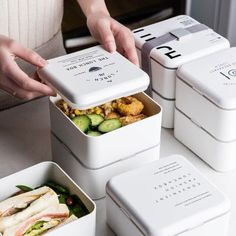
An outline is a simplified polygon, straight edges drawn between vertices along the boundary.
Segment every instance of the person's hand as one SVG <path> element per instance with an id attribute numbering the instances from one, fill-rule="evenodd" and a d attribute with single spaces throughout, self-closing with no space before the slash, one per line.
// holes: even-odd
<path id="1" fill-rule="evenodd" d="M 122 54 L 128 59 L 132 62 L 137 65 L 139 65 L 137 53 L 135 48 L 135 44 L 132 32 L 126 27 L 121 24 L 115 20 L 107 14 L 102 12 L 97 12 L 99 13 L 94 13 L 87 16 L 87 24 L 90 31 L 93 37 L 100 43 L 104 45 L 105 49 L 106 49 L 110 52 L 114 52 L 116 50 L 120 52 Z"/>
<path id="2" fill-rule="evenodd" d="M 29 100 L 36 97 L 46 95 L 55 95 L 55 92 L 49 87 L 29 77 L 26 73 L 21 70 L 15 61 L 15 58 L 20 58 L 38 67 L 43 67 L 48 63 L 44 59 L 40 57 L 37 53 L 31 50 L 24 47 L 15 41 L 4 36 L 0 35 L 0 89 L 4 90 L 8 93 L 18 98 L 22 99 Z"/>

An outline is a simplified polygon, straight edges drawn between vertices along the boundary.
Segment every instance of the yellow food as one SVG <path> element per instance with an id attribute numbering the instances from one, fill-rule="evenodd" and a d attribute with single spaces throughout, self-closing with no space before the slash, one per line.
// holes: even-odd
<path id="1" fill-rule="evenodd" d="M 112 112 L 108 114 L 108 116 L 107 114 L 105 118 L 108 119 L 120 118 L 120 114 L 119 114 L 115 112 Z"/>
<path id="2" fill-rule="evenodd" d="M 125 116 L 131 115 L 135 116 L 140 114 L 142 111 L 144 107 L 143 103 L 134 97 L 130 96 L 129 97 L 125 97 L 123 98 L 117 99 L 117 109 L 119 113 Z"/>
<path id="3" fill-rule="evenodd" d="M 75 109 L 74 112 L 76 116 L 77 114 L 77 116 L 81 114 L 80 110 L 79 109 Z"/>
<path id="4" fill-rule="evenodd" d="M 134 116 L 130 115 L 126 116 L 120 118 L 120 120 L 122 124 L 122 126 L 123 126 L 139 121 L 147 117 L 145 116 L 147 115 L 141 114 Z"/>

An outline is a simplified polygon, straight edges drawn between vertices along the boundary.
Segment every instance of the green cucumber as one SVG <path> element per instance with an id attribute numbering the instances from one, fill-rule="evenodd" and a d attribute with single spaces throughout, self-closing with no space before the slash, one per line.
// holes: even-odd
<path id="1" fill-rule="evenodd" d="M 113 118 L 115 119 L 111 119 L 105 120 L 98 126 L 98 130 L 103 133 L 106 133 L 112 131 L 121 127 L 122 125 L 119 119 Z"/>
<path id="2" fill-rule="evenodd" d="M 103 116 L 102 116 L 98 114 L 88 114 L 87 116 L 91 119 L 92 125 L 93 126 L 98 126 L 101 122 L 105 121 L 104 120 Z"/>
<path id="3" fill-rule="evenodd" d="M 81 115 L 77 116 L 74 118 L 72 120 L 77 127 L 83 132 L 84 132 L 88 130 L 91 124 L 91 120 L 90 119 L 87 115 Z"/>
<path id="4" fill-rule="evenodd" d="M 95 137 L 96 136 L 100 136 L 102 133 L 98 131 L 95 131 L 89 130 L 87 133 L 88 136 L 94 136 Z"/>

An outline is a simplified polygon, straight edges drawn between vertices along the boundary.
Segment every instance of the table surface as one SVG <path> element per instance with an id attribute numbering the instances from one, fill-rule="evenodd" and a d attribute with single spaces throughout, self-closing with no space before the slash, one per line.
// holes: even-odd
<path id="1" fill-rule="evenodd" d="M 51 159 L 50 137 L 50 131 L 48 105 L 48 101 L 46 98 L 42 98 L 2 112 L 0 112 L 0 178 L 42 161 L 49 160 Z M 174 138 L 172 130 L 162 129 L 161 150 L 161 158 L 164 158 L 169 155 L 174 154 L 180 154 L 186 157 L 190 161 L 221 190 L 230 198 L 232 205 L 230 222 L 228 236 L 236 236 L 236 226 L 235 222 L 236 218 L 236 171 L 232 171 L 227 173 L 220 173 L 215 171 L 202 161 L 188 149 L 185 147 Z M 106 226 L 105 203 L 105 199 L 96 201 L 97 207 L 97 229 L 96 236 L 112 236 L 114 235 L 110 229 Z"/>

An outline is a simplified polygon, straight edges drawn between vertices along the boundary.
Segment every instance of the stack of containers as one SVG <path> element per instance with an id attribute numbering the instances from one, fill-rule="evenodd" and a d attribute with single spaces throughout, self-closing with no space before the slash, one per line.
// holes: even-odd
<path id="1" fill-rule="evenodd" d="M 40 77 L 45 80 L 55 88 L 61 96 L 54 98 L 50 98 L 51 128 L 52 134 L 52 145 L 53 159 L 62 166 L 77 183 L 94 199 L 98 199 L 105 196 L 105 186 L 107 182 L 112 176 L 153 161 L 159 159 L 159 153 L 162 111 L 159 105 L 142 91 L 146 90 L 149 84 L 149 78 L 147 74 L 118 53 L 109 53 L 100 46 L 96 46 L 91 48 L 50 60 L 48 65 L 39 71 Z M 56 106 L 57 101 L 62 97 L 73 107 L 81 109 L 85 109 L 109 102 L 115 98 L 132 95 L 140 100 L 144 105 L 143 113 L 148 116 L 144 119 L 96 137 L 92 137 L 79 130 L 77 126 Z"/>
<path id="2" fill-rule="evenodd" d="M 176 96 L 175 125 L 174 136 L 217 171 L 228 171 L 236 168 L 236 79 L 236 48 L 231 48 L 194 61 L 186 64 L 180 67 L 177 72 Z"/>
<path id="3" fill-rule="evenodd" d="M 222 193 L 213 185 L 193 166 L 184 158 L 178 155 L 174 155 L 162 159 L 140 168 L 122 174 L 111 179 L 107 186 L 107 196 L 106 200 L 107 206 L 107 220 L 108 224 L 117 235 L 127 236 L 130 235 L 140 236 L 144 235 L 151 236 L 208 236 L 212 235 L 217 236 L 226 236 L 229 220 L 230 202 L 224 194 Z"/>
<path id="4" fill-rule="evenodd" d="M 151 78 L 151 85 L 147 93 L 153 97 L 163 108 L 163 117 L 162 126 L 166 128 L 173 128 L 174 124 L 173 120 L 174 116 L 175 90 L 175 85 L 176 71 L 178 67 L 190 61 L 230 47 L 228 40 L 224 38 L 206 26 L 201 24 L 197 21 L 190 17 L 185 15 L 181 15 L 167 20 L 144 27 L 134 30 L 133 33 L 135 38 L 136 46 L 141 66 L 148 73 Z"/>

